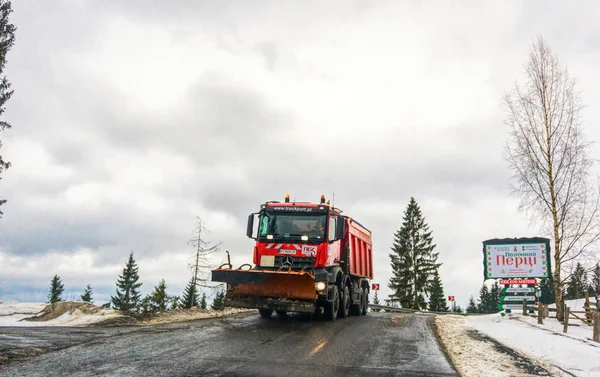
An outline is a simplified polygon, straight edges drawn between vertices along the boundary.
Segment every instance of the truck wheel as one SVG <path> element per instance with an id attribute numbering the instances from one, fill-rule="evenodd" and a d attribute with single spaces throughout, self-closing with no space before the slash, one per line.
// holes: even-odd
<path id="1" fill-rule="evenodd" d="M 369 300 L 368 295 L 368 290 L 365 288 L 363 288 L 363 304 L 361 313 L 362 315 L 366 315 L 368 311 Z"/>
<path id="2" fill-rule="evenodd" d="M 331 302 L 327 302 L 324 307 L 325 311 L 326 318 L 333 321 L 336 320 L 339 308 L 339 302 L 340 304 L 339 295 L 339 291 L 337 285 L 333 285 L 333 299 Z"/>
<path id="3" fill-rule="evenodd" d="M 260 308 L 259 311 L 260 315 L 264 318 L 270 318 L 272 315 L 273 311 L 272 309 Z"/>
<path id="4" fill-rule="evenodd" d="M 358 299 L 358 303 L 353 303 L 350 308 L 350 314 L 354 316 L 360 316 L 362 311 L 363 303 L 363 298 L 361 293 L 359 300 Z"/>
<path id="5" fill-rule="evenodd" d="M 348 286 L 344 286 L 342 295 L 340 297 L 340 304 L 339 317 L 342 318 L 347 318 L 349 315 L 350 305 L 350 301 L 349 290 Z"/>

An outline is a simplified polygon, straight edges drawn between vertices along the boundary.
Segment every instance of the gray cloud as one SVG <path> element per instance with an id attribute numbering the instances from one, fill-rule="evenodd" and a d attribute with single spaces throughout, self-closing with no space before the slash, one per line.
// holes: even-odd
<path id="1" fill-rule="evenodd" d="M 292 7 L 276 2 L 154 2 L 126 2 L 84 3 L 62 7 L 30 7 L 14 4 L 19 36 L 6 71 L 16 91 L 5 114 L 16 128 L 3 134 L 4 151 L 14 165 L 2 178 L 2 195 L 10 199 L 0 224 L 0 255 L 35 261 L 55 252 L 75 257 L 80 250 L 90 250 L 100 277 L 97 286 L 107 288 L 131 248 L 147 267 L 147 287 L 166 274 L 175 291 L 185 285 L 186 267 L 177 255 L 190 252 L 186 244 L 196 214 L 207 221 L 211 240 L 223 242 L 238 264 L 251 259 L 252 242 L 245 237 L 245 218 L 266 200 L 281 200 L 286 192 L 300 200 L 318 200 L 320 194 L 336 194 L 336 204 L 374 231 L 378 281 L 385 286 L 389 271 L 389 245 L 411 195 L 421 203 L 442 254 L 444 285 L 463 301 L 480 288 L 480 240 L 530 232 L 507 192 L 509 173 L 500 155 L 506 131 L 501 122 L 500 95 L 517 77 L 533 32 L 546 31 L 575 63 L 579 52 L 588 50 L 598 64 L 597 31 L 578 28 L 567 35 L 568 26 L 556 26 L 563 7 L 549 7 L 542 15 L 530 14 L 530 6 L 480 5 L 463 15 L 447 9 L 429 13 L 435 5 L 403 6 L 392 2 L 375 6 L 357 0 L 352 6 Z M 44 284 L 58 267 L 49 262 L 1 276 L 12 288 L 29 292 L 21 277 L 43 268 L 48 275 L 35 284 Z M 491 21 L 498 10 L 505 21 L 518 14 L 516 25 Z M 561 33 L 581 42 L 571 54 Z M 600 98 L 597 88 L 587 86 L 588 99 Z M 74 279 L 77 265 L 63 270 Z M 140 66 L 129 67 L 141 55 Z"/>

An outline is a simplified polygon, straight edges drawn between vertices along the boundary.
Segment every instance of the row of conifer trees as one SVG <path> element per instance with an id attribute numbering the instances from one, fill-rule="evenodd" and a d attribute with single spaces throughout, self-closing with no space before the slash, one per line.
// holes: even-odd
<path id="1" fill-rule="evenodd" d="M 197 287 L 188 284 L 181 297 L 168 294 L 165 279 L 161 280 L 151 293 L 142 298 L 140 290 L 142 284 L 139 280 L 139 270 L 132 251 L 126 264 L 116 283 L 116 294 L 102 307 L 115 309 L 124 312 L 133 312 L 139 309 L 141 313 L 150 313 L 163 312 L 172 309 L 188 309 L 194 307 L 198 307 L 202 309 L 207 309 L 207 297 L 204 291 L 200 297 Z M 64 286 L 59 275 L 55 275 L 51 281 L 50 291 L 48 295 L 48 303 L 63 301 Z M 217 291 L 216 295 L 211 304 L 211 310 L 222 310 L 224 306 L 225 293 L 222 289 Z M 88 285 L 80 297 L 81 301 L 94 303 L 92 287 Z"/>

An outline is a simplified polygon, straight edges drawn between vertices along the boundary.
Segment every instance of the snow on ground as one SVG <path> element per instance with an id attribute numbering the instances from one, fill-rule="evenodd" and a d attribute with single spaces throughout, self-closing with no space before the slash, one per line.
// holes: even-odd
<path id="1" fill-rule="evenodd" d="M 479 338 L 475 338 L 467 330 L 465 317 L 456 315 L 444 315 L 437 316 L 435 324 L 441 341 L 452 363 L 462 377 L 507 377 L 528 376 L 529 374 L 517 367 L 515 359 L 508 354 L 499 351 L 494 344 Z"/>
<path id="2" fill-rule="evenodd" d="M 52 319 L 43 321 L 28 321 L 23 319 L 35 317 L 41 315 L 43 310 L 50 306 L 45 303 L 21 303 L 17 304 L 0 304 L 0 326 L 40 327 L 41 326 L 84 326 L 100 322 L 120 316 L 119 313 L 111 309 L 100 309 L 98 306 L 94 313 L 85 312 L 79 309 L 64 308 L 64 312 Z M 68 301 L 60 304 L 69 305 Z"/>
<path id="3" fill-rule="evenodd" d="M 503 317 L 500 313 L 496 314 L 463 317 L 454 315 L 438 316 L 435 322 L 442 342 L 450 358 L 462 376 L 514 376 L 525 375 L 522 368 L 516 368 L 515 365 L 522 364 L 523 360 L 518 359 L 520 355 L 554 375 L 561 376 L 571 376 L 600 377 L 600 343 L 592 341 L 593 328 L 576 319 L 569 322 L 581 326 L 569 326 L 567 333 L 563 333 L 563 325 L 554 318 L 546 318 L 543 325 L 537 325 L 537 318 L 514 312 Z M 573 310 L 584 310 L 584 299 L 567 301 L 567 305 Z M 500 347 L 494 345 L 493 341 L 501 342 Z M 485 336 L 490 337 L 492 341 L 486 341 Z M 513 356 L 509 355 L 513 351 L 517 351 Z M 503 350 L 502 345 L 508 347 Z"/>
<path id="4" fill-rule="evenodd" d="M 41 311 L 48 304 L 42 303 L 26 303 L 4 304 L 0 303 L 0 317 L 5 316 L 19 314 L 35 314 Z"/>
<path id="5" fill-rule="evenodd" d="M 19 303 L 15 304 L 0 304 L 0 326 L 28 326 L 30 322 L 20 320 L 30 317 L 40 312 L 48 304 L 42 303 Z"/>
<path id="6" fill-rule="evenodd" d="M 585 340 L 584 337 L 591 337 L 592 331 L 590 327 L 579 328 L 571 327 L 568 330 L 570 336 L 565 336 L 562 332 L 562 325 L 554 318 L 546 319 L 545 325 L 537 325 L 537 320 L 513 314 L 502 318 L 499 314 L 494 314 L 467 318 L 465 325 L 491 337 L 511 348 L 554 366 L 568 371 L 574 375 L 587 377 L 596 376 L 600 377 L 600 343 Z"/>
<path id="7" fill-rule="evenodd" d="M 38 327 L 43 326 L 70 326 L 74 327 L 91 325 L 106 321 L 123 319 L 123 315 L 112 309 L 101 309 L 93 305 L 70 302 L 59 302 L 53 306 L 43 303 L 0 304 L 0 326 Z M 256 310 L 229 308 L 217 311 L 194 308 L 182 310 L 177 309 L 164 312 L 140 321 L 126 322 L 132 325 L 153 325 L 227 316 Z M 36 321 L 28 321 L 23 319 L 37 317 Z"/>

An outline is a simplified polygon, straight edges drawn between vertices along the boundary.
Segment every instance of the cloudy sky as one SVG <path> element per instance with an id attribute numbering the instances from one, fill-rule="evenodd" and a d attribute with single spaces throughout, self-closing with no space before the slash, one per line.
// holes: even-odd
<path id="1" fill-rule="evenodd" d="M 597 26 L 598 2 L 486 1 L 461 2 L 357 1 L 167 1 L 14 0 L 11 20 L 18 29 L 5 71 L 15 92 L 6 106 L 5 118 L 14 128 L 2 133 L 2 155 L 14 164 L 0 181 L 0 196 L 8 199 L 0 225 L 0 301 L 43 301 L 53 274 L 60 274 L 70 298 L 75 298 L 91 283 L 97 302 L 107 301 L 131 249 L 139 265 L 145 294 L 164 277 L 170 293 L 180 294 L 190 275 L 187 265 L 193 251 L 187 244 L 198 215 L 209 229 L 208 239 L 230 250 L 235 265 L 251 262 L 253 242 L 245 237 L 246 216 L 267 200 L 282 200 L 286 192 L 298 200 L 317 201 L 322 192 L 373 232 L 377 282 L 382 284 L 381 296 L 388 295 L 389 254 L 394 232 L 401 226 L 403 211 L 412 195 L 421 206 L 438 246 L 444 289 L 465 306 L 470 294 L 476 295 L 483 280 L 481 242 L 489 238 L 540 235 L 510 197 L 508 181 L 511 174 L 500 152 L 507 135 L 501 96 L 521 75 L 529 48 L 537 34 L 541 33 L 578 81 L 586 107 L 583 114 L 588 138 L 600 141 L 600 30 Z M 600 158 L 598 145 L 590 153 Z M 225 259 L 222 251 L 214 260 Z"/>

